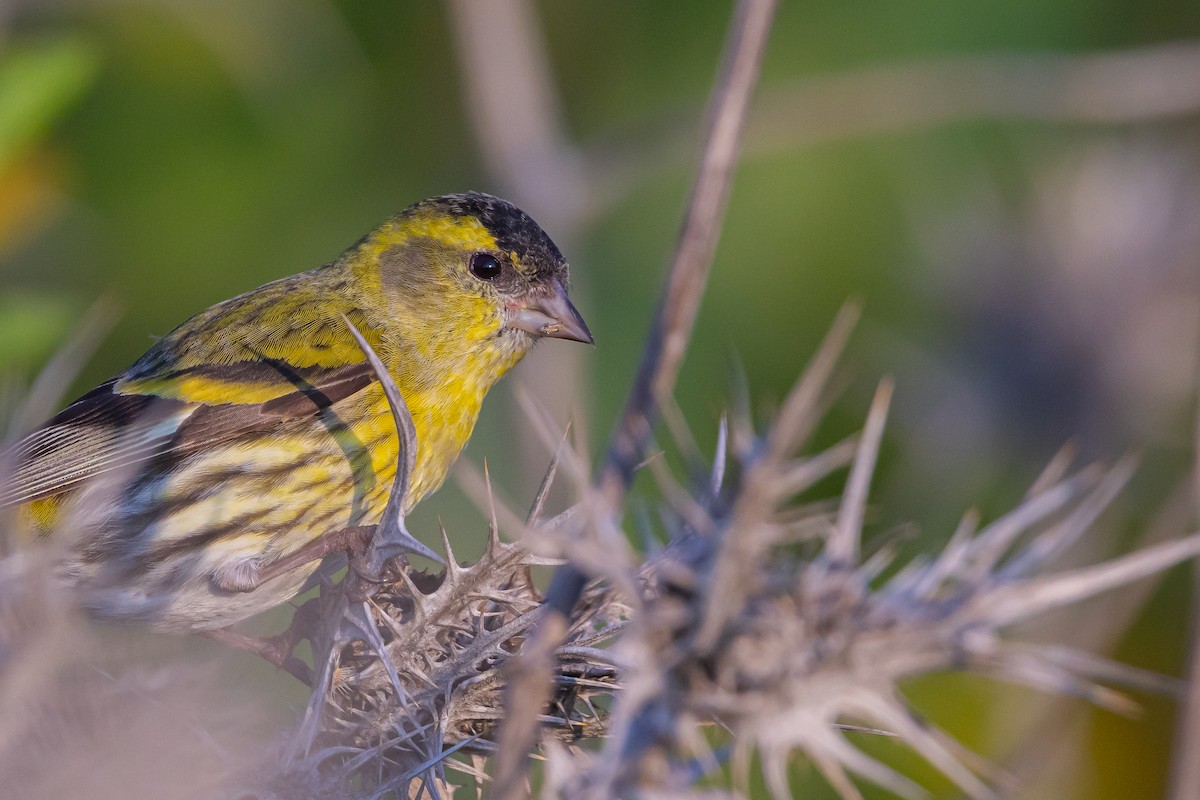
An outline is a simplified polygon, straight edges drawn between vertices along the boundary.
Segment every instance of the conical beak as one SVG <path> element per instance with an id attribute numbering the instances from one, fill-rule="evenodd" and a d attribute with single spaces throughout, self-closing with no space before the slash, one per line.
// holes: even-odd
<path id="1" fill-rule="evenodd" d="M 509 326 L 540 336 L 570 340 L 594 345 L 594 340 L 584 320 L 569 300 L 566 291 L 561 284 L 555 281 L 549 293 L 532 295 L 517 307 L 509 319 Z"/>

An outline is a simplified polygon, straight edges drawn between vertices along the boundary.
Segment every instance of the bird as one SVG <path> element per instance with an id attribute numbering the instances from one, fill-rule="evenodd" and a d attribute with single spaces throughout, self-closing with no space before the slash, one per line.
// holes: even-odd
<path id="1" fill-rule="evenodd" d="M 359 331 L 404 399 L 416 434 L 412 470 L 399 509 L 404 513 L 440 486 L 473 431 L 485 395 L 540 339 L 555 338 L 593 344 L 593 336 L 568 296 L 569 266 L 557 246 L 530 216 L 506 200 L 475 191 L 429 198 L 400 211 L 324 266 L 277 280 L 201 311 L 158 340 L 127 369 L 84 395 L 1 454 L 0 507 L 12 507 L 33 538 L 68 538 L 58 571 L 89 613 L 101 619 L 140 623 L 167 632 L 212 632 L 288 601 L 304 588 L 320 561 L 304 557 L 305 549 L 347 530 L 377 525 L 388 502 L 402 443 L 381 382 L 354 333 Z"/>

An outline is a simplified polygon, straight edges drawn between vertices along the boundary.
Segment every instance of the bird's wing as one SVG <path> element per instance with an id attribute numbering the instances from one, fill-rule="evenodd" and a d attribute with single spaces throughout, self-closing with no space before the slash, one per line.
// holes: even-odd
<path id="1" fill-rule="evenodd" d="M 360 307 L 338 291 L 320 291 L 316 271 L 281 279 L 202 311 L 166 335 L 121 375 L 91 391 L 0 457 L 0 506 L 19 504 L 66 491 L 97 475 L 134 466 L 166 454 L 183 453 L 267 431 L 287 420 L 311 416 L 363 389 L 376 378 L 347 323 L 348 318 L 375 349 L 381 347 L 379 327 L 369 323 Z"/>
<path id="2" fill-rule="evenodd" d="M 227 365 L 198 367 L 133 380 L 114 379 L 94 389 L 0 456 L 0 506 L 15 505 L 67 491 L 94 477 L 117 470 L 128 469 L 162 455 L 184 453 L 267 431 L 288 420 L 311 416 L 360 391 L 377 379 L 367 362 L 330 367 L 292 367 L 273 359 Z"/>

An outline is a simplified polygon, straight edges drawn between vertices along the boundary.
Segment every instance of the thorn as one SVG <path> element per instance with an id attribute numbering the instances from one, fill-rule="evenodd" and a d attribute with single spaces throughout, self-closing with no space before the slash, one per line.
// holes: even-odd
<path id="1" fill-rule="evenodd" d="M 358 603 L 347 606 L 343 619 L 359 631 L 380 662 L 387 674 L 399 705 L 408 703 L 408 695 L 401 682 L 394 663 L 380 635 L 374 621 L 373 604 L 369 598 Z"/>
<path id="2" fill-rule="evenodd" d="M 516 394 L 519 403 L 531 422 L 534 431 L 542 440 L 549 452 L 556 452 L 560 439 L 559 426 L 548 410 L 527 392 L 518 387 Z M 581 455 L 583 449 L 577 446 L 567 447 L 561 451 L 560 464 L 565 470 L 579 492 L 583 492 L 590 484 L 590 476 L 586 461 Z M 579 434 L 581 426 L 570 426 L 567 431 Z"/>
<path id="3" fill-rule="evenodd" d="M 550 567 L 559 567 L 569 562 L 563 558 L 543 557 L 530 554 L 522 558 L 520 562 L 520 566 L 533 567 L 537 567 L 541 566 Z"/>
<path id="4" fill-rule="evenodd" d="M 489 551 L 500 545 L 498 520 L 495 501 L 488 463 L 485 457 L 483 464 L 484 478 L 487 496 L 489 513 L 489 524 L 488 547 Z"/>
<path id="5" fill-rule="evenodd" d="M 404 507 L 410 486 L 410 480 L 416 464 L 417 438 L 412 416 L 393 378 L 370 344 L 344 313 L 343 319 L 362 350 L 384 391 L 397 431 L 399 451 L 396 472 L 388 502 L 368 548 L 367 565 L 377 576 L 382 574 L 387 561 L 406 552 L 413 552 L 441 565 L 441 558 L 407 531 L 404 522 Z"/>
<path id="6" fill-rule="evenodd" d="M 706 534 L 712 531 L 715 524 L 708 512 L 692 495 L 676 482 L 668 466 L 663 459 L 657 459 L 649 462 L 650 470 L 668 506 L 697 533 Z"/>
<path id="7" fill-rule="evenodd" d="M 763 776 L 767 785 L 772 800 L 787 800 L 794 796 L 791 790 L 787 767 L 787 759 L 785 754 L 780 752 L 781 748 L 773 748 L 761 754 L 762 761 L 761 765 Z"/>
<path id="8" fill-rule="evenodd" d="M 857 451 L 840 508 L 834 531 L 824 549 L 824 555 L 827 561 L 848 566 L 857 564 L 861 547 L 862 530 L 870 484 L 875 469 L 894 386 L 891 378 L 881 381 L 874 397 Z"/>
<path id="9" fill-rule="evenodd" d="M 911 541 L 914 537 L 913 525 L 902 526 L 890 534 L 883 537 L 884 541 L 878 544 L 878 549 L 862 564 L 856 567 L 856 574 L 862 586 L 867 586 L 895 562 L 902 545 L 906 540 Z M 878 543 L 873 542 L 873 546 Z"/>
<path id="10" fill-rule="evenodd" d="M 411 595 L 413 608 L 414 620 L 423 625 L 428 621 L 428 615 L 425 608 L 425 599 L 426 595 L 422 593 L 413 581 L 407 570 L 400 571 L 400 578 Z M 455 574 L 448 570 L 446 580 L 451 583 Z"/>
<path id="11" fill-rule="evenodd" d="M 1138 459 L 1131 455 L 1122 459 L 1103 476 L 1096 487 L 1062 520 L 1028 544 L 1012 561 L 999 570 L 1000 578 L 1019 577 L 1054 559 L 1073 544 L 1090 529 L 1097 519 L 1131 480 L 1136 470 Z"/>
<path id="12" fill-rule="evenodd" d="M 634 514 L 642 543 L 642 553 L 648 558 L 662 550 L 662 546 L 655 535 L 648 505 L 644 500 L 640 500 L 635 504 Z"/>
<path id="13" fill-rule="evenodd" d="M 842 800 L 863 800 L 863 797 L 839 761 L 833 758 L 826 757 L 823 751 L 814 751 L 810 756 L 818 770 Z"/>
<path id="14" fill-rule="evenodd" d="M 505 546 L 500 539 L 496 522 L 503 517 L 505 528 L 514 539 L 536 535 L 537 531 L 530 529 L 518 515 L 503 502 L 497 503 L 491 490 L 490 483 L 477 467 L 464 460 L 460 460 L 455 467 L 455 474 L 465 494 L 480 509 L 490 506 L 493 523 L 490 527 L 488 541 L 479 563 L 497 553 L 504 552 Z M 553 529 L 563 513 L 548 522 L 544 522 L 542 527 Z"/>
<path id="15" fill-rule="evenodd" d="M 850 302 L 841 308 L 815 354 L 784 400 L 772 428 L 769 444 L 776 458 L 781 459 L 798 448 L 810 434 L 817 420 L 815 409 L 837 362 L 860 315 L 861 309 L 858 303 Z"/>
<path id="16" fill-rule="evenodd" d="M 780 499 L 787 499 L 807 490 L 833 472 L 853 463 L 859 440 L 857 436 L 851 436 L 817 454 L 807 457 L 803 457 L 782 465 L 775 480 L 774 492 Z"/>
<path id="17" fill-rule="evenodd" d="M 971 550 L 972 541 L 980 521 L 980 513 L 976 508 L 970 508 L 964 513 L 950 539 L 935 560 L 925 569 L 924 574 L 916 579 L 910 591 L 915 597 L 922 598 L 932 596 L 942 583 L 951 576 L 960 572 Z"/>
<path id="18" fill-rule="evenodd" d="M 1063 480 L 1069 467 L 1076 457 L 1079 449 L 1077 442 L 1072 440 L 1065 443 L 1054 455 L 1032 485 L 1028 491 L 1027 497 L 1032 497 L 1045 491 Z"/>
<path id="19" fill-rule="evenodd" d="M 659 413 L 679 453 L 693 474 L 702 474 L 704 461 L 702 454 L 684 414 L 676 399 L 671 393 L 660 399 Z"/>
<path id="20" fill-rule="evenodd" d="M 1200 533 L 1155 545 L 1100 563 L 1025 581 L 1017 585 L 1007 584 L 979 596 L 975 602 L 981 616 L 993 627 L 1001 627 L 1086 598 L 1091 597 L 1162 571 L 1180 562 L 1200 556 Z"/>
<path id="21" fill-rule="evenodd" d="M 739 742 L 735 738 L 733 754 L 730 761 L 730 776 L 732 787 L 743 797 L 748 797 L 750 793 L 750 782 L 753 748 L 744 741 Z"/>
<path id="22" fill-rule="evenodd" d="M 558 445 L 554 451 L 551 460 L 540 484 L 534 500 L 526 519 L 526 525 L 535 526 L 540 522 L 546 501 L 555 478 L 563 449 L 566 445 L 571 428 L 571 422 L 568 420 Z"/>
<path id="23" fill-rule="evenodd" d="M 728 431 L 729 427 L 727 415 L 723 413 L 720 418 L 717 443 L 712 468 L 710 480 L 710 488 L 713 498 L 718 497 L 724 483 L 727 461 Z"/>
<path id="24" fill-rule="evenodd" d="M 332 686 L 334 675 L 340 656 L 341 643 L 339 639 L 340 624 L 335 622 L 332 629 L 327 629 L 328 635 L 327 646 L 320 648 L 314 641 L 313 646 L 314 671 L 315 676 L 310 697 L 305 709 L 299 729 L 285 760 L 290 764 L 309 753 L 319 732 L 320 720 Z M 345 607 L 346 599 L 344 593 L 339 592 L 335 597 L 334 602 L 338 607 L 332 610 L 334 615 L 331 619 L 341 620 Z M 319 652 L 323 654 L 319 669 L 315 669 Z"/>
<path id="25" fill-rule="evenodd" d="M 454 554 L 445 525 L 439 516 L 438 524 L 441 537 L 445 560 L 447 570 L 451 570 L 458 571 L 460 567 Z"/>
<path id="26" fill-rule="evenodd" d="M 976 583 L 988 577 L 1019 537 L 1035 525 L 1059 512 L 1076 499 L 1085 488 L 1089 488 L 1097 481 L 1097 471 L 1093 468 L 1088 468 L 1026 500 L 1016 508 L 988 525 L 971 539 L 967 558 L 970 563 L 958 576 L 969 583 Z"/>
<path id="27" fill-rule="evenodd" d="M 750 392 L 744 366 L 739 359 L 733 357 L 730 367 L 730 403 L 732 419 L 731 427 L 733 448 L 739 461 L 744 463 L 749 462 L 756 445 L 757 439 L 755 435 Z"/>

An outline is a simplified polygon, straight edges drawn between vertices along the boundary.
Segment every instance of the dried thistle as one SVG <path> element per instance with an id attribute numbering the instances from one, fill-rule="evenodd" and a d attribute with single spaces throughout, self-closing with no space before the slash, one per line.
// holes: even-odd
<path id="1" fill-rule="evenodd" d="M 747 792 L 750 756 L 757 752 L 774 798 L 791 797 L 786 771 L 794 753 L 803 752 L 846 799 L 862 797 L 849 775 L 855 774 L 905 797 L 923 797 L 923 789 L 861 751 L 841 728 L 849 722 L 893 732 L 973 798 L 991 798 L 1004 778 L 911 710 L 897 688 L 900 680 L 943 670 L 969 670 L 1050 692 L 1077 695 L 1109 708 L 1127 710 L 1130 704 L 1106 683 L 1164 690 L 1173 682 L 1071 648 L 1009 640 L 1002 634 L 1013 624 L 1150 575 L 1200 553 L 1200 535 L 1153 546 L 1102 564 L 1047 574 L 1049 563 L 1086 532 L 1133 472 L 1130 461 L 1065 477 L 1045 476 L 1019 507 L 976 533 L 974 515 L 969 513 L 942 553 L 901 564 L 888 548 L 862 558 L 861 529 L 868 487 L 892 387 L 885 382 L 876 396 L 836 518 L 812 520 L 822 533 L 816 546 L 809 540 L 813 526 L 786 513 L 796 491 L 820 476 L 838 449 L 799 459 L 790 454 L 801 433 L 811 431 L 831 349 L 827 344 L 766 433 L 737 446 L 739 479 L 722 493 L 709 489 L 674 502 L 677 533 L 654 572 L 644 610 L 614 647 L 625 669 L 608 740 L 591 764 L 559 754 L 551 796 L 604 798 L 685 791 L 718 761 L 695 726 L 715 721 L 729 730 L 736 784 Z"/>
<path id="2" fill-rule="evenodd" d="M 892 385 L 882 384 L 862 435 L 820 452 L 803 454 L 829 396 L 828 381 L 856 314 L 848 310 L 767 429 L 758 433 L 744 410 L 722 429 L 716 458 L 705 466 L 670 407 L 671 394 L 710 265 L 749 100 L 775 5 L 774 0 L 743 0 L 711 116 L 702 165 L 639 377 L 601 477 L 593 482 L 583 455 L 563 452 L 581 501 L 559 517 L 542 522 L 543 491 L 525 523 L 504 505 L 494 506 L 488 547 L 475 564 L 459 564 L 444 534 L 445 572 L 385 571 L 383 556 L 419 547 L 394 509 L 367 551 L 355 553 L 347 578 L 323 587 L 305 631 L 316 651 L 313 699 L 276 769 L 242 797 L 345 800 L 450 796 L 460 783 L 480 795 L 495 775 L 494 796 L 523 796 L 528 761 L 544 757 L 543 795 L 574 798 L 744 796 L 756 752 L 774 797 L 788 797 L 788 762 L 805 755 L 845 798 L 860 797 L 854 775 L 911 798 L 922 788 L 864 753 L 846 730 L 854 722 L 897 735 L 973 797 L 993 797 L 1007 780 L 909 709 L 897 686 L 905 678 L 946 669 L 965 669 L 1122 709 L 1128 704 L 1109 684 L 1170 688 L 1167 681 L 1082 652 L 1012 639 L 1010 625 L 1148 575 L 1200 553 L 1200 536 L 1169 542 L 1097 565 L 1058 573 L 1046 572 L 1053 559 L 1087 531 L 1133 471 L 1130 462 L 1065 476 L 1065 468 L 1049 469 L 1018 508 L 980 530 L 969 513 L 942 552 L 900 563 L 891 548 L 863 552 L 863 518 Z M 694 473 L 680 481 L 660 460 L 650 462 L 663 499 L 647 516 L 661 519 L 668 543 L 639 559 L 628 544 L 626 487 L 651 444 L 657 416 L 665 416 Z M 57 627 L 39 622 L 50 604 L 16 605 L 0 591 L 0 612 L 34 610 L 0 645 L 0 701 L 11 700 L 25 675 L 45 669 L 39 658 Z M 819 480 L 850 463 L 846 491 L 834 511 L 805 497 Z M 6 716 L 0 766 L 21 762 L 25 718 Z M 546 562 L 548 552 L 566 562 L 545 598 L 530 578 L 529 565 Z M 409 458 L 416 452 L 404 401 L 391 385 L 388 397 Z M 734 788 L 698 791 L 695 784 L 730 761 Z M 80 684 L 108 712 L 128 696 Z M 403 496 L 410 465 L 397 468 L 394 496 Z M 728 731 L 716 750 L 712 747 L 704 725 Z M 517 543 L 501 543 L 498 522 L 519 535 Z"/>
<path id="3" fill-rule="evenodd" d="M 819 423 L 831 373 L 856 313 L 845 312 L 767 430 L 757 435 L 746 415 L 734 418 L 732 436 L 721 435 L 716 459 L 687 488 L 659 470 L 668 543 L 620 579 L 588 553 L 576 563 L 601 579 L 587 589 L 567 636 L 555 652 L 549 704 L 537 710 L 547 765 L 543 793 L 553 797 L 689 796 L 696 781 L 730 759 L 739 793 L 745 795 L 752 754 L 757 753 L 774 797 L 789 797 L 788 763 L 802 752 L 845 798 L 860 798 L 852 774 L 906 797 L 922 797 L 923 789 L 862 751 L 845 728 L 866 725 L 898 736 L 973 798 L 994 798 L 1007 779 L 910 709 L 897 687 L 906 678 L 946 670 L 966 670 L 1056 693 L 1068 693 L 1120 711 L 1130 706 L 1111 684 L 1163 690 L 1172 682 L 1086 653 L 1009 638 L 1005 629 L 1032 617 L 1150 575 L 1200 553 L 1200 535 L 1161 544 L 1097 565 L 1051 574 L 1047 566 L 1087 531 L 1133 473 L 1132 460 L 1065 476 L 1065 460 L 1052 465 L 1017 508 L 976 532 L 977 518 L 969 512 L 942 552 L 900 564 L 889 547 L 864 557 L 861 534 L 868 491 L 891 394 L 890 382 L 882 384 L 861 437 L 807 456 L 796 453 Z M 440 575 L 405 571 L 373 593 L 371 604 L 384 650 L 404 689 L 398 695 L 379 655 L 364 645 L 343 650 L 313 750 L 284 771 L 355 798 L 443 796 L 459 781 L 483 789 L 514 660 L 541 614 L 540 593 L 529 577 L 530 551 L 498 540 L 496 518 L 520 525 L 512 510 L 497 506 L 486 552 L 474 565 L 460 565 L 444 535 L 447 570 Z M 799 499 L 821 479 L 851 461 L 850 476 L 836 513 Z M 536 529 L 534 540 L 578 543 L 601 534 L 562 530 L 589 520 L 582 505 Z M 700 727 L 716 723 L 730 732 L 726 753 L 711 752 Z M 602 736 L 595 752 L 575 745 Z M 698 455 L 683 444 L 694 467 Z"/>

